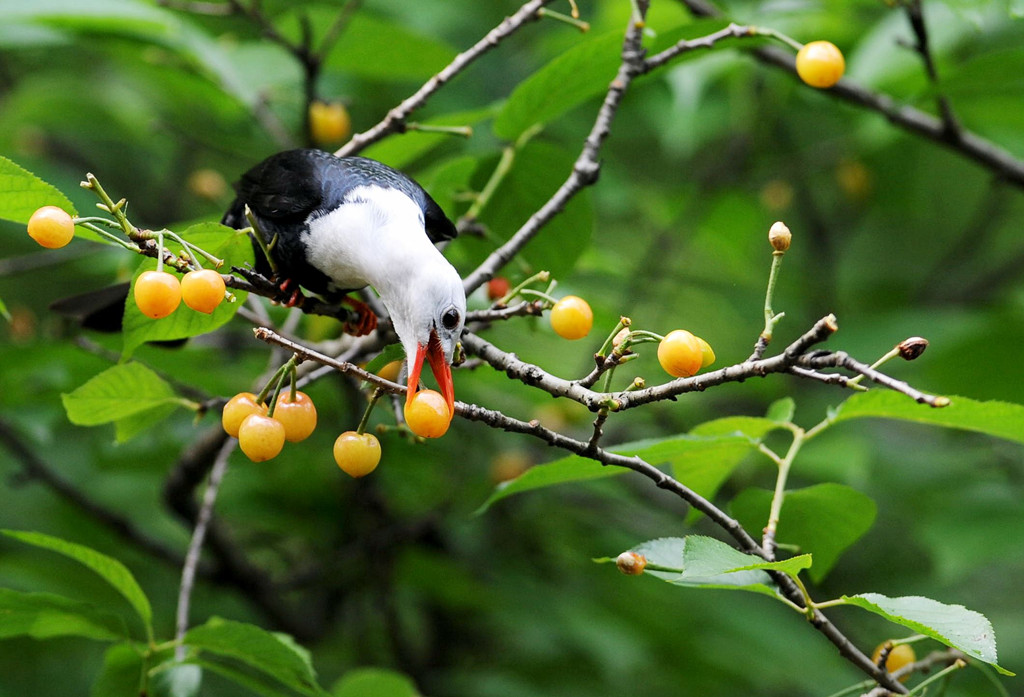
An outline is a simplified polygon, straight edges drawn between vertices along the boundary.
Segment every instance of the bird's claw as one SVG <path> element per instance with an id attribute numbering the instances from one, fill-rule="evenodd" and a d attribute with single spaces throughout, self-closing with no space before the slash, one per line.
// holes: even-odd
<path id="1" fill-rule="evenodd" d="M 342 303 L 348 305 L 356 315 L 354 320 L 351 319 L 343 325 L 343 331 L 347 334 L 355 336 L 363 336 L 368 334 L 377 328 L 377 316 L 367 304 L 350 296 L 344 296 Z"/>
<path id="2" fill-rule="evenodd" d="M 284 306 L 290 308 L 300 306 L 305 299 L 298 284 L 291 278 L 287 278 L 280 282 L 278 286 L 282 293 L 288 297 L 281 302 Z"/>

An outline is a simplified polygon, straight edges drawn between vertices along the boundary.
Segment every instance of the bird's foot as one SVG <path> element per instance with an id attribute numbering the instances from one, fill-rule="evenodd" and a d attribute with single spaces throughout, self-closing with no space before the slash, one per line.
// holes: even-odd
<path id="1" fill-rule="evenodd" d="M 355 314 L 355 318 L 348 321 L 343 325 L 343 331 L 348 334 L 355 336 L 363 336 L 368 334 L 377 328 L 377 317 L 369 305 L 355 298 L 346 295 L 342 300 L 342 303 L 349 306 Z"/>
<path id="2" fill-rule="evenodd" d="M 287 278 L 280 282 L 278 285 L 284 299 L 277 298 L 284 306 L 289 308 L 299 306 L 303 303 L 305 297 L 302 293 L 298 283 L 291 278 Z"/>
<path id="3" fill-rule="evenodd" d="M 289 278 L 282 280 L 276 275 L 269 279 L 258 271 L 249 267 L 241 267 L 235 266 L 231 269 L 238 273 L 257 289 L 258 293 L 288 307 L 300 306 L 305 299 L 297 282 Z"/>

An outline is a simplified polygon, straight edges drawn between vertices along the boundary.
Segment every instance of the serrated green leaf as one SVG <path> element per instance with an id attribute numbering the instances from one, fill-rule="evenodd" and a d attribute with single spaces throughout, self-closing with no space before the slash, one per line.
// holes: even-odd
<path id="1" fill-rule="evenodd" d="M 76 210 L 68 198 L 55 187 L 45 182 L 7 158 L 0 155 L 0 218 L 18 223 L 27 223 L 32 214 L 40 207 L 50 205 L 59 207 L 72 215 L 76 215 Z"/>
<path id="2" fill-rule="evenodd" d="M 605 34 L 583 37 L 577 44 L 542 67 L 515 88 L 494 123 L 494 133 L 500 138 L 513 141 L 536 124 L 546 124 L 586 101 L 606 92 L 621 63 L 622 33 L 617 30 Z M 718 19 L 690 21 L 686 25 L 660 32 L 650 43 L 649 50 L 651 54 L 669 47 L 684 38 L 694 38 L 711 33 L 725 26 L 728 22 Z M 683 60 L 701 52 L 692 52 L 676 60 Z"/>
<path id="3" fill-rule="evenodd" d="M 622 468 L 605 466 L 596 461 L 576 456 L 569 456 L 548 463 L 534 466 L 515 478 L 499 484 L 488 498 L 474 513 L 480 515 L 496 502 L 515 494 L 562 484 L 588 481 L 617 475 L 629 471 Z"/>
<path id="4" fill-rule="evenodd" d="M 91 379 L 70 393 L 62 394 L 62 401 L 69 420 L 76 425 L 93 426 L 118 421 L 127 436 L 139 431 L 143 424 L 139 420 L 161 418 L 181 404 L 181 400 L 164 380 L 148 367 L 136 362 L 130 362 L 111 367 Z M 156 420 L 149 420 L 149 426 Z"/>
<path id="5" fill-rule="evenodd" d="M 46 639 L 59 636 L 77 636 L 104 641 L 114 641 L 127 638 L 123 621 L 117 616 L 97 609 L 93 605 L 50 593 L 28 593 L 0 587 L 0 638 L 26 636 L 36 639 Z"/>
<path id="6" fill-rule="evenodd" d="M 824 579 L 842 554 L 868 531 L 875 520 L 877 507 L 870 497 L 849 487 L 833 483 L 824 483 L 786 493 L 777 532 L 777 540 L 782 543 L 796 546 L 799 550 L 813 554 L 815 563 L 809 572 L 811 579 L 817 583 Z M 767 490 L 749 489 L 742 492 L 730 502 L 730 509 L 734 517 L 748 530 L 759 530 L 766 525 L 773 493 Z"/>
<path id="7" fill-rule="evenodd" d="M 644 571 L 678 586 L 749 591 L 777 597 L 776 584 L 764 570 L 730 571 L 747 565 L 765 561 L 760 558 L 745 554 L 718 540 L 701 536 L 689 536 L 685 538 L 658 538 L 644 543 L 632 549 L 648 558 L 648 562 L 672 568 L 682 568 L 681 574 L 651 570 Z"/>
<path id="8" fill-rule="evenodd" d="M 655 466 L 670 463 L 676 473 L 690 476 L 682 482 L 702 495 L 714 495 L 712 489 L 717 489 L 721 481 L 752 447 L 746 438 L 734 436 L 704 439 L 687 436 L 677 436 L 664 439 L 648 439 L 611 447 L 609 451 L 620 455 L 638 457 Z M 500 484 L 476 512 L 480 514 L 496 502 L 514 494 L 561 484 L 586 481 L 618 475 L 630 471 L 625 468 L 603 465 L 596 461 L 573 455 L 546 464 L 534 466 L 516 478 Z"/>
<path id="9" fill-rule="evenodd" d="M 211 332 L 230 321 L 246 299 L 247 293 L 234 290 L 235 302 L 224 301 L 210 314 L 193 311 L 182 303 L 170 316 L 157 320 L 152 319 L 142 314 L 134 302 L 134 283 L 142 272 L 155 268 L 154 260 L 146 259 L 141 262 L 134 273 L 128 302 L 126 302 L 123 323 L 124 346 L 122 356 L 129 358 L 139 346 L 150 341 L 169 341 L 187 338 Z M 253 263 L 254 258 L 251 241 L 248 235 L 216 223 L 201 223 L 189 227 L 180 234 L 184 239 L 223 260 L 224 264 L 219 270 L 226 274 L 234 266 L 242 266 Z M 181 250 L 177 245 L 168 243 L 168 248 L 175 252 Z"/>
<path id="10" fill-rule="evenodd" d="M 340 678 L 331 691 L 332 697 L 418 697 L 420 693 L 411 679 L 404 674 L 389 670 L 376 668 L 360 668 L 346 673 Z"/>
<path id="11" fill-rule="evenodd" d="M 873 390 L 863 393 L 859 393 L 849 398 L 838 407 L 835 418 L 836 422 L 856 418 L 875 417 L 895 419 L 977 432 L 1017 442 L 1024 443 L 1024 406 L 1007 402 L 991 401 L 980 401 L 958 396 L 950 397 L 950 405 L 942 408 L 935 408 L 918 404 L 904 395 L 888 390 Z"/>
<path id="12" fill-rule="evenodd" d="M 91 697 L 138 697 L 140 676 L 143 669 L 143 658 L 140 652 L 130 644 L 117 644 L 109 648 L 104 655 L 104 662 L 99 675 L 93 684 L 90 693 Z"/>
<path id="13" fill-rule="evenodd" d="M 234 659 L 275 679 L 284 685 L 304 694 L 318 695 L 323 693 L 317 684 L 309 653 L 297 645 L 290 637 L 267 631 L 254 625 L 214 617 L 203 625 L 193 628 L 185 635 L 183 643 L 195 649 Z"/>
<path id="14" fill-rule="evenodd" d="M 135 610 L 145 627 L 148 636 L 152 636 L 152 610 L 148 599 L 130 571 L 121 562 L 88 547 L 41 533 L 29 531 L 0 530 L 2 534 L 30 545 L 55 552 L 78 562 L 95 572 L 123 596 Z"/>
<path id="15" fill-rule="evenodd" d="M 857 606 L 939 641 L 993 666 L 1000 672 L 1007 675 L 1014 675 L 998 665 L 995 636 L 990 621 L 983 615 L 959 605 L 949 605 L 921 596 L 888 597 L 873 592 L 849 596 L 844 595 L 842 599 L 845 603 Z"/>
<path id="16" fill-rule="evenodd" d="M 493 129 L 497 137 L 512 141 L 535 125 L 547 123 L 579 104 L 606 91 L 621 62 L 622 33 L 617 31 L 593 37 L 587 36 L 572 48 L 551 61 L 516 87 L 495 119 Z"/>

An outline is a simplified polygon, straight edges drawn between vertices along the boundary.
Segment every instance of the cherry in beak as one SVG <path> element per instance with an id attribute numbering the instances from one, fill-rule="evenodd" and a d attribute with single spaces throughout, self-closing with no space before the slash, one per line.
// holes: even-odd
<path id="1" fill-rule="evenodd" d="M 432 330 L 428 344 L 418 344 L 416 355 L 409 370 L 407 385 L 407 404 L 409 404 L 417 390 L 424 359 L 428 361 L 443 396 L 448 406 L 450 418 L 454 416 L 454 389 L 451 370 L 450 366 L 446 360 L 439 340 L 436 331 Z"/>

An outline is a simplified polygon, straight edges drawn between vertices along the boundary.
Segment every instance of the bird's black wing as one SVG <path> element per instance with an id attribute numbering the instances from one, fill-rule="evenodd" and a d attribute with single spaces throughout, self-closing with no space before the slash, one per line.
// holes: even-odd
<path id="1" fill-rule="evenodd" d="M 361 157 L 339 158 L 330 153 L 313 149 L 295 149 L 276 154 L 259 163 L 243 175 L 236 186 L 237 198 L 222 219 L 224 224 L 237 229 L 249 226 L 243 213 L 245 205 L 249 206 L 267 243 L 275 240 L 272 254 L 283 276 L 294 279 L 313 292 L 325 293 L 331 281 L 308 263 L 301 238 L 311 217 L 329 212 L 354 201 L 354 190 L 364 186 L 395 188 L 410 197 L 422 210 L 427 237 L 434 243 L 455 238 L 457 230 L 440 207 L 421 186 L 402 173 L 377 161 Z M 257 270 L 269 276 L 269 267 L 257 248 Z"/>

